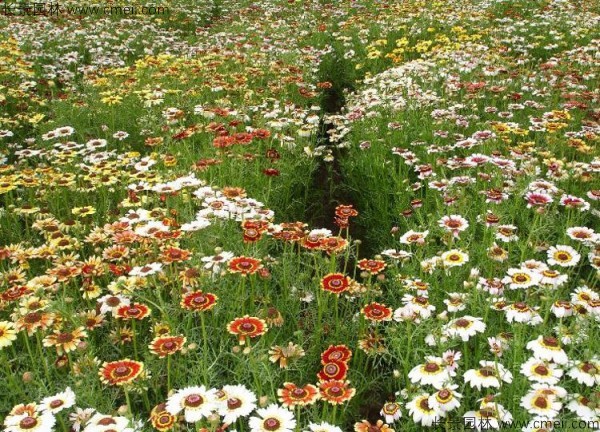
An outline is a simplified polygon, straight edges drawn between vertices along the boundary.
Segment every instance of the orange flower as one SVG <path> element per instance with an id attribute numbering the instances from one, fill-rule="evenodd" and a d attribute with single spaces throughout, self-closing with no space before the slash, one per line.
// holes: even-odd
<path id="1" fill-rule="evenodd" d="M 358 268 L 371 274 L 371 275 L 375 275 L 379 273 L 384 270 L 387 264 L 383 260 L 365 259 L 361 259 L 358 264 Z"/>
<path id="2" fill-rule="evenodd" d="M 382 304 L 374 302 L 365 306 L 361 309 L 361 313 L 363 313 L 367 319 L 378 322 L 381 321 L 387 321 L 391 320 L 392 313 L 392 309 Z"/>
<path id="3" fill-rule="evenodd" d="M 340 237 L 326 237 L 319 240 L 320 245 L 320 249 L 325 251 L 329 254 L 337 253 L 340 252 L 346 248 L 348 244 L 347 240 Z"/>
<path id="4" fill-rule="evenodd" d="M 331 292 L 335 294 L 339 294 L 347 290 L 350 284 L 349 278 L 341 273 L 331 273 L 324 276 L 321 281 L 321 286 L 323 290 Z"/>
<path id="5" fill-rule="evenodd" d="M 354 209 L 352 205 L 338 205 L 335 210 L 335 215 L 339 218 L 343 219 L 347 219 L 350 217 L 354 217 L 358 215 L 358 211 Z"/>
<path id="6" fill-rule="evenodd" d="M 227 325 L 227 329 L 230 334 L 238 335 L 240 345 L 244 345 L 246 341 L 246 337 L 255 338 L 264 334 L 265 334 L 268 328 L 264 320 L 256 317 L 252 317 L 245 315 L 244 317 L 238 318 L 232 321 Z"/>
<path id="7" fill-rule="evenodd" d="M 141 375 L 144 369 L 144 365 L 143 363 L 127 359 L 109 362 L 104 362 L 99 371 L 100 380 L 105 384 L 121 386 L 132 382 Z"/>
<path id="8" fill-rule="evenodd" d="M 150 420 L 154 428 L 161 432 L 165 432 L 173 428 L 178 417 L 171 414 L 166 410 L 166 403 L 161 403 L 153 408 L 150 415 Z"/>
<path id="9" fill-rule="evenodd" d="M 324 400 L 334 405 L 341 404 L 351 399 L 356 393 L 356 389 L 350 388 L 348 382 L 335 380 L 331 380 L 329 381 L 324 381 L 319 384 L 320 397 Z"/>
<path id="10" fill-rule="evenodd" d="M 174 247 L 169 247 L 162 250 L 161 255 L 161 261 L 165 263 L 181 262 L 189 259 L 191 255 L 190 251 Z"/>
<path id="11" fill-rule="evenodd" d="M 158 336 L 153 339 L 149 346 L 151 352 L 161 358 L 171 355 L 181 350 L 186 342 L 186 338 L 182 336 Z"/>
<path id="12" fill-rule="evenodd" d="M 319 397 L 318 389 L 314 385 L 308 384 L 303 387 L 299 387 L 292 383 L 285 382 L 282 389 L 278 389 L 277 393 L 279 397 L 279 401 L 286 407 L 303 406 L 309 405 L 315 403 Z"/>
<path id="13" fill-rule="evenodd" d="M 371 424 L 368 420 L 363 420 L 363 421 L 355 423 L 354 428 L 354 432 L 394 432 L 394 429 L 391 428 L 381 420 L 378 420 L 376 424 Z"/>
<path id="14" fill-rule="evenodd" d="M 250 257 L 240 256 L 241 257 L 236 257 L 230 260 L 228 264 L 230 272 L 235 273 L 241 273 L 243 276 L 256 273 L 262 266 L 261 261 L 258 259 Z"/>
<path id="15" fill-rule="evenodd" d="M 136 319 L 140 320 L 150 315 L 151 309 L 147 306 L 143 304 L 139 303 L 131 303 L 133 304 L 120 306 L 117 310 L 116 317 L 126 320 Z"/>
<path id="16" fill-rule="evenodd" d="M 201 291 L 196 291 L 185 294 L 180 304 L 182 308 L 189 310 L 196 311 L 207 311 L 213 308 L 216 304 L 218 297 L 211 293 L 204 293 Z"/>

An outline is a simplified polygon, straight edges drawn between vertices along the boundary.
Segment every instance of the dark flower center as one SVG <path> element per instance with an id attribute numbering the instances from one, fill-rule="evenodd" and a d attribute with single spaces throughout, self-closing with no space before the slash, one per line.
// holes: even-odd
<path id="1" fill-rule="evenodd" d="M 264 420 L 263 425 L 267 431 L 274 431 L 280 428 L 281 423 L 280 422 L 280 421 L 274 418 L 269 418 Z"/>
<path id="2" fill-rule="evenodd" d="M 23 429 L 31 429 L 35 427 L 38 423 L 37 419 L 34 418 L 34 417 L 28 416 L 26 417 L 20 421 L 19 426 Z"/>
<path id="3" fill-rule="evenodd" d="M 440 366 L 436 363 L 426 363 L 424 368 L 425 370 L 426 371 L 431 373 L 436 372 L 440 370 Z"/>
<path id="4" fill-rule="evenodd" d="M 199 395 L 197 394 L 193 394 L 188 396 L 185 398 L 185 405 L 190 407 L 194 407 L 194 408 L 199 406 L 204 402 L 203 398 Z"/>
<path id="5" fill-rule="evenodd" d="M 242 406 L 242 402 L 240 399 L 236 398 L 231 398 L 227 400 L 227 405 L 228 409 L 233 410 L 241 407 Z"/>

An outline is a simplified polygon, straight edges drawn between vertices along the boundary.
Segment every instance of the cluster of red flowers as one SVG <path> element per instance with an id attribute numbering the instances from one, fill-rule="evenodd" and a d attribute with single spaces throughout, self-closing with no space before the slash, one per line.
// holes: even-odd
<path id="1" fill-rule="evenodd" d="M 349 218 L 358 216 L 358 211 L 354 209 L 352 205 L 337 205 L 335 212 L 335 217 L 334 221 L 336 225 L 343 229 L 344 228 L 348 228 L 349 224 Z"/>
<path id="2" fill-rule="evenodd" d="M 319 387 L 321 396 L 325 400 L 332 404 L 340 404 L 354 397 L 355 389 L 349 387 L 349 383 L 345 380 L 349 369 L 348 364 L 352 356 L 352 352 L 346 345 L 330 345 L 321 355 L 321 363 L 323 367 L 317 375 L 320 383 Z"/>

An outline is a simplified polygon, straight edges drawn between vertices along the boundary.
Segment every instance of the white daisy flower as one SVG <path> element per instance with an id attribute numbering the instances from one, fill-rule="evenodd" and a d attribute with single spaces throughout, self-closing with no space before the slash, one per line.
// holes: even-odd
<path id="1" fill-rule="evenodd" d="M 548 260 L 548 265 L 557 265 L 563 267 L 571 267 L 577 265 L 581 258 L 580 254 L 573 248 L 569 246 L 565 245 L 557 245 L 549 248 L 547 252 Z"/>
<path id="2" fill-rule="evenodd" d="M 208 389 L 204 386 L 194 386 L 181 389 L 177 391 L 167 399 L 166 409 L 171 415 L 176 415 L 183 411 L 186 423 L 194 423 L 211 415 L 218 407 L 216 399 L 216 389 Z"/>
<path id="3" fill-rule="evenodd" d="M 540 383 L 553 385 L 558 383 L 563 374 L 563 370 L 559 368 L 553 363 L 532 357 L 521 365 L 520 372 L 528 378 L 528 380 Z"/>
<path id="4" fill-rule="evenodd" d="M 259 409 L 255 412 L 259 415 L 251 417 L 248 424 L 250 428 L 251 432 L 292 432 L 296 426 L 296 421 L 293 413 L 286 409 L 275 404 L 272 404 L 265 408 Z"/>
<path id="5" fill-rule="evenodd" d="M 74 406 L 76 397 L 75 394 L 69 386 L 64 391 L 52 396 L 44 398 L 40 403 L 40 409 L 43 411 L 50 411 L 53 415 L 63 410 Z"/>
<path id="6" fill-rule="evenodd" d="M 512 373 L 505 368 L 502 364 L 491 361 L 481 360 L 479 363 L 481 367 L 477 369 L 471 369 L 466 371 L 463 377 L 465 382 L 470 384 L 472 388 L 477 388 L 479 391 L 482 388 L 491 388 L 489 387 L 499 388 L 502 380 L 507 383 L 511 383 L 513 378 Z"/>
<path id="7" fill-rule="evenodd" d="M 218 407 L 218 414 L 223 417 L 223 423 L 232 424 L 236 422 L 239 418 L 248 416 L 256 407 L 256 403 L 257 399 L 255 394 L 242 385 L 225 385 L 222 390 L 225 394 L 225 398 Z"/>
<path id="8" fill-rule="evenodd" d="M 544 360 L 551 361 L 560 365 L 566 364 L 568 362 L 568 358 L 565 352 L 560 346 L 559 341 L 553 337 L 540 335 L 537 339 L 528 342 L 526 347 L 533 352 L 534 357 Z"/>

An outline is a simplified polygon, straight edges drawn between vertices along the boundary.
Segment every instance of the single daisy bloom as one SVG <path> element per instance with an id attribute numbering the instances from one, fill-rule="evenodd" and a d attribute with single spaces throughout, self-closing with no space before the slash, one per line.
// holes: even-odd
<path id="1" fill-rule="evenodd" d="M 344 362 L 349 362 L 352 356 L 352 351 L 345 345 L 330 345 L 321 355 L 321 363 L 324 365 L 328 363 L 333 361 Z"/>
<path id="2" fill-rule="evenodd" d="M 324 381 L 319 384 L 319 390 L 321 399 L 333 405 L 341 404 L 351 399 L 356 394 L 356 389 L 349 387 L 349 382 L 345 381 L 329 380 L 331 381 Z"/>
<path id="3" fill-rule="evenodd" d="M 158 336 L 153 339 L 149 345 L 150 352 L 156 355 L 160 358 L 164 358 L 169 355 L 171 355 L 181 350 L 185 344 L 187 339 L 183 336 L 173 336 L 165 335 L 163 336 Z"/>
<path id="4" fill-rule="evenodd" d="M 562 366 L 568 362 L 568 358 L 565 352 L 560 346 L 559 341 L 553 337 L 540 335 L 537 339 L 528 342 L 526 347 L 533 352 L 534 357 L 544 360 L 551 361 Z"/>
<path id="5" fill-rule="evenodd" d="M 491 388 L 489 387 L 499 388 L 502 380 L 507 383 L 512 383 L 512 373 L 499 363 L 482 360 L 479 363 L 481 368 L 467 370 L 463 377 L 465 382 L 470 384 L 472 388 L 477 388 L 479 391 L 482 388 Z"/>
<path id="6" fill-rule="evenodd" d="M 468 220 L 459 215 L 449 215 L 441 218 L 438 222 L 439 226 L 444 229 L 448 232 L 452 233 L 455 238 L 458 238 L 461 232 L 466 230 L 469 226 Z"/>
<path id="7" fill-rule="evenodd" d="M 591 387 L 600 386 L 600 358 L 595 357 L 588 361 L 577 360 L 567 373 L 570 377 L 574 379 L 579 383 Z"/>
<path id="8" fill-rule="evenodd" d="M 15 327 L 13 323 L 8 321 L 0 321 L 0 350 L 11 345 L 12 345 L 13 341 L 17 339 L 17 333 Z"/>
<path id="9" fill-rule="evenodd" d="M 460 407 L 460 399 L 462 398 L 462 394 L 455 392 L 459 385 L 451 384 L 444 387 L 440 389 L 435 393 L 431 395 L 428 401 L 430 407 L 431 407 L 435 410 L 440 411 L 446 413 L 456 409 L 456 408 Z"/>
<path id="10" fill-rule="evenodd" d="M 69 386 L 64 391 L 56 394 L 56 395 L 44 398 L 40 403 L 40 411 L 48 411 L 54 414 L 58 413 L 64 409 L 71 408 L 75 403 L 76 398 L 75 394 Z"/>
<path id="11" fill-rule="evenodd" d="M 354 432 L 394 432 L 394 429 L 391 428 L 381 420 L 377 420 L 377 421 L 374 425 L 367 420 L 363 420 L 360 422 L 355 423 L 354 428 Z"/>
<path id="12" fill-rule="evenodd" d="M 237 335 L 240 345 L 245 345 L 247 337 L 251 338 L 255 338 L 264 334 L 267 332 L 268 328 L 265 321 L 259 318 L 246 315 L 244 317 L 238 318 L 232 321 L 227 325 L 227 329 L 230 334 Z"/>
<path id="13" fill-rule="evenodd" d="M 325 291 L 331 292 L 335 294 L 340 294 L 343 292 L 348 290 L 350 285 L 350 278 L 340 273 L 331 273 L 324 276 L 321 280 L 321 288 Z"/>
<path id="14" fill-rule="evenodd" d="M 323 422 L 319 424 L 313 423 L 309 423 L 308 428 L 305 432 L 342 432 L 342 429 L 338 427 L 325 422 Z"/>
<path id="15" fill-rule="evenodd" d="M 441 417 L 445 415 L 445 413 L 439 409 L 435 409 L 429 405 L 429 400 L 431 395 L 427 393 L 424 393 L 417 396 L 407 403 L 406 406 L 415 423 L 421 424 L 423 426 L 432 426 L 435 422 L 437 423 Z"/>
<path id="16" fill-rule="evenodd" d="M 33 412 L 27 412 L 20 414 L 7 416 L 4 420 L 5 432 L 53 432 L 56 420 L 51 411 L 45 411 L 41 413 Z"/>
<path id="17" fill-rule="evenodd" d="M 454 319 L 442 327 L 444 335 L 451 337 L 458 337 L 465 342 L 478 333 L 483 333 L 486 328 L 486 324 L 484 323 L 482 318 L 469 316 L 469 315 Z"/>
<path id="18" fill-rule="evenodd" d="M 502 279 L 502 282 L 508 285 L 510 289 L 516 290 L 517 289 L 525 289 L 539 284 L 541 280 L 541 277 L 538 272 L 525 268 L 512 268 L 507 271 L 508 275 Z"/>
<path id="19" fill-rule="evenodd" d="M 423 245 L 430 231 L 419 232 L 411 230 L 404 234 L 399 238 L 400 243 L 409 245 L 412 244 Z"/>
<path id="20" fill-rule="evenodd" d="M 449 251 L 442 253 L 441 258 L 443 266 L 447 268 L 454 267 L 458 267 L 463 265 L 469 261 L 469 255 L 457 249 L 454 249 Z"/>
<path id="21" fill-rule="evenodd" d="M 402 417 L 401 405 L 397 402 L 386 402 L 383 406 L 380 412 L 380 416 L 384 417 L 386 423 L 392 423 L 396 421 Z"/>
<path id="22" fill-rule="evenodd" d="M 150 414 L 150 421 L 153 427 L 160 432 L 166 432 L 172 429 L 177 421 L 177 416 L 175 416 L 166 411 L 166 403 L 160 403 L 159 405 L 155 406 L 152 410 Z"/>
<path id="23" fill-rule="evenodd" d="M 348 370 L 348 366 L 346 362 L 335 361 L 331 361 L 324 364 L 322 370 L 316 375 L 320 381 L 339 380 L 345 380 Z"/>
<path id="24" fill-rule="evenodd" d="M 559 368 L 553 363 L 532 357 L 522 364 L 519 371 L 528 378 L 528 380 L 535 382 L 553 385 L 558 383 L 563 374 L 563 370 Z"/>
<path id="25" fill-rule="evenodd" d="M 573 240 L 581 242 L 585 244 L 592 244 L 599 240 L 600 236 L 592 229 L 584 226 L 580 227 L 572 227 L 568 228 L 566 232 L 569 238 Z"/>
<path id="26" fill-rule="evenodd" d="M 262 264 L 260 259 L 249 257 L 241 256 L 230 259 L 228 263 L 228 268 L 231 273 L 239 273 L 243 276 L 254 274 L 261 268 L 262 268 Z"/>
<path id="27" fill-rule="evenodd" d="M 292 383 L 287 382 L 283 384 L 283 388 L 277 390 L 278 397 L 283 406 L 287 408 L 292 408 L 296 406 L 303 406 L 312 404 L 316 402 L 320 395 L 318 389 L 314 385 L 308 384 L 302 387 L 300 387 Z"/>
<path id="28" fill-rule="evenodd" d="M 223 417 L 223 423 L 228 424 L 233 424 L 240 418 L 247 417 L 256 407 L 257 398 L 255 394 L 242 385 L 225 385 L 222 390 L 225 395 L 218 408 L 218 414 Z"/>
<path id="29" fill-rule="evenodd" d="M 392 319 L 392 309 L 382 304 L 376 302 L 372 302 L 361 309 L 361 313 L 370 321 L 374 322 L 389 321 Z"/>
<path id="30" fill-rule="evenodd" d="M 215 307 L 218 297 L 214 294 L 201 291 L 195 291 L 184 294 L 180 304 L 181 307 L 187 310 L 194 311 L 202 312 L 210 310 Z"/>
<path id="31" fill-rule="evenodd" d="M 215 389 L 208 389 L 204 386 L 193 386 L 184 388 L 177 391 L 168 398 L 166 405 L 166 410 L 173 415 L 178 415 L 182 410 L 184 413 L 184 418 L 187 423 L 195 423 L 211 415 L 213 411 L 218 410 L 217 393 Z"/>
<path id="32" fill-rule="evenodd" d="M 547 418 L 553 418 L 557 416 L 562 407 L 562 403 L 552 396 L 535 392 L 529 392 L 521 398 L 520 406 L 524 408 L 529 414 L 541 416 Z"/>
<path id="33" fill-rule="evenodd" d="M 443 359 L 438 357 L 427 357 L 426 362 L 415 367 L 409 372 L 408 376 L 412 383 L 423 385 L 432 385 L 437 389 L 441 389 L 445 383 L 449 380 L 451 376 L 449 370 L 445 367 Z"/>
<path id="34" fill-rule="evenodd" d="M 296 426 L 296 421 L 292 412 L 275 404 L 272 404 L 265 408 L 259 409 L 256 412 L 258 416 L 251 417 L 248 424 L 250 428 L 251 432 L 292 432 Z"/>
<path id="35" fill-rule="evenodd" d="M 104 362 L 99 371 L 100 380 L 105 384 L 121 386 L 132 382 L 144 372 L 144 365 L 143 363 L 127 359 L 123 360 L 108 362 Z"/>
<path id="36" fill-rule="evenodd" d="M 549 248 L 547 252 L 548 259 L 547 261 L 549 265 L 557 265 L 563 267 L 572 267 L 578 264 L 581 258 L 580 254 L 573 248 L 569 246 L 563 245 L 557 245 Z"/>

